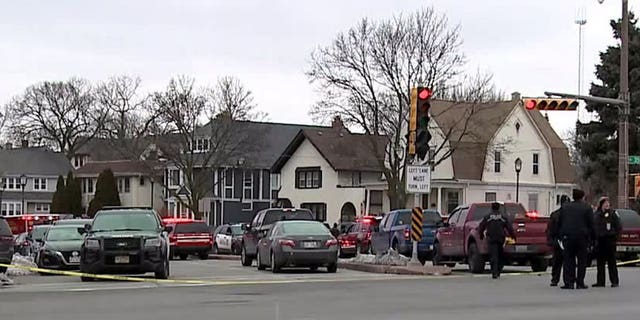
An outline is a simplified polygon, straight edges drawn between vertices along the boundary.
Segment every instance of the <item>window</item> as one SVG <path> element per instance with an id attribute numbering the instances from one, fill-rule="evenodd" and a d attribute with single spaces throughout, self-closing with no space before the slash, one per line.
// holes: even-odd
<path id="1" fill-rule="evenodd" d="M 50 210 L 50 204 L 46 203 L 36 203 L 35 206 L 35 211 L 38 213 L 48 213 Z"/>
<path id="2" fill-rule="evenodd" d="M 271 190 L 279 190 L 281 186 L 280 183 L 280 174 L 275 173 L 271 173 L 273 174 L 270 174 L 271 188 Z"/>
<path id="3" fill-rule="evenodd" d="M 193 151 L 196 152 L 205 152 L 209 151 L 210 147 L 210 139 L 206 138 L 197 138 L 192 145 Z"/>
<path id="4" fill-rule="evenodd" d="M 447 212 L 451 212 L 460 205 L 459 202 L 459 192 L 455 191 L 451 192 L 447 192 Z"/>
<path id="5" fill-rule="evenodd" d="M 529 193 L 528 196 L 528 210 L 533 211 L 537 211 L 538 209 L 538 193 Z"/>
<path id="6" fill-rule="evenodd" d="M 351 186 L 360 186 L 362 182 L 362 177 L 361 172 L 352 172 L 351 175 Z"/>
<path id="7" fill-rule="evenodd" d="M 316 220 L 321 221 L 326 221 L 327 216 L 326 215 L 326 203 L 302 203 L 300 208 L 304 208 L 310 210 L 313 214 Z"/>
<path id="8" fill-rule="evenodd" d="M 500 173 L 501 171 L 501 151 L 495 151 L 494 154 L 494 172 L 496 173 Z"/>
<path id="9" fill-rule="evenodd" d="M 21 190 L 20 182 L 20 178 L 16 177 L 15 178 L 11 177 L 9 178 L 2 178 L 2 183 L 4 184 L 5 188 L 5 190 L 12 191 L 10 190 L 16 191 Z"/>
<path id="10" fill-rule="evenodd" d="M 224 193 L 225 198 L 233 198 L 233 171 L 228 169 L 224 171 L 225 189 L 224 188 L 225 193 L 225 195 Z"/>
<path id="11" fill-rule="evenodd" d="M 253 206 L 252 197 L 253 199 L 253 175 L 251 171 L 243 171 L 243 177 L 242 210 L 245 211 L 251 211 Z"/>
<path id="12" fill-rule="evenodd" d="M 81 155 L 77 155 L 75 156 L 74 157 L 74 166 L 75 168 L 79 168 L 83 166 L 85 162 L 85 157 Z"/>
<path id="13" fill-rule="evenodd" d="M 372 190 L 369 192 L 370 196 L 369 206 L 369 210 L 368 214 L 376 215 L 377 214 L 381 214 L 383 211 L 383 191 L 379 190 Z"/>
<path id="14" fill-rule="evenodd" d="M 34 190 L 46 191 L 47 189 L 47 179 L 45 178 L 35 178 L 33 179 L 34 183 Z"/>
<path id="15" fill-rule="evenodd" d="M 130 188 L 130 177 L 122 177 L 118 179 L 118 189 L 119 193 L 128 193 L 131 191 Z"/>
<path id="16" fill-rule="evenodd" d="M 317 168 L 300 168 L 296 169 L 296 189 L 316 189 L 322 187 L 322 176 L 320 168 L 316 167 Z"/>
<path id="17" fill-rule="evenodd" d="M 485 202 L 493 202 L 497 201 L 497 196 L 495 192 L 486 192 L 485 195 Z"/>
<path id="18" fill-rule="evenodd" d="M 533 156 L 533 166 L 532 168 L 534 176 L 539 174 L 539 155 L 538 153 L 534 153 Z"/>
<path id="19" fill-rule="evenodd" d="M 6 202 L 2 202 L 2 206 L 0 209 L 0 213 L 4 216 L 8 216 L 21 215 L 22 213 L 21 207 L 21 203 Z"/>
<path id="20" fill-rule="evenodd" d="M 94 187 L 95 179 L 91 178 L 86 178 L 84 179 L 83 180 L 83 193 L 88 194 L 93 194 L 94 192 Z"/>
<path id="21" fill-rule="evenodd" d="M 180 171 L 177 169 L 170 169 L 169 172 L 169 186 L 171 187 L 175 187 L 180 186 Z"/>

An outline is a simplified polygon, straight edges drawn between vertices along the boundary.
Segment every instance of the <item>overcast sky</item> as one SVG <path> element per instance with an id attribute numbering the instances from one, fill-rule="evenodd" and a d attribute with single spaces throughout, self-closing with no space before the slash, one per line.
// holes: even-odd
<path id="1" fill-rule="evenodd" d="M 269 121 L 312 123 L 307 111 L 317 98 L 305 75 L 310 53 L 316 46 L 329 44 L 336 34 L 351 27 L 364 17 L 380 19 L 432 5 L 441 13 L 446 14 L 452 24 L 460 24 L 469 71 L 478 69 L 491 72 L 498 87 L 507 92 L 519 91 L 525 96 L 539 96 L 546 90 L 577 92 L 578 27 L 575 23 L 578 8 L 586 10 L 585 41 L 585 86 L 596 79 L 593 73 L 599 52 L 614 43 L 608 20 L 621 16 L 621 0 L 606 0 L 600 5 L 597 0 L 355 0 L 324 0 L 320 1 L 294 0 L 161 0 L 57 1 L 3 0 L 0 5 L 0 104 L 4 104 L 30 84 L 44 80 L 63 80 L 75 75 L 96 81 L 120 74 L 140 75 L 146 90 L 162 89 L 172 76 L 183 74 L 194 76 L 203 86 L 222 75 L 235 75 L 252 90 L 259 108 L 269 113 Z M 575 112 L 556 113 L 550 116 L 555 129 L 562 135 L 575 124 Z M 634 1 L 630 2 L 632 11 L 639 5 Z"/>

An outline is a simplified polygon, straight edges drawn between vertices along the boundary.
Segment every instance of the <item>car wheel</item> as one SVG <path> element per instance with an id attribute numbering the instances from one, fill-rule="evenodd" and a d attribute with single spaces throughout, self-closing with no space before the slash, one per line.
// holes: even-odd
<path id="1" fill-rule="evenodd" d="M 337 271 L 337 267 L 338 269 L 337 263 L 332 263 L 327 266 L 327 269 L 328 273 L 336 273 Z"/>
<path id="2" fill-rule="evenodd" d="M 395 251 L 398 251 L 398 240 L 396 239 L 394 239 L 392 243 L 392 244 L 391 248 Z"/>
<path id="3" fill-rule="evenodd" d="M 360 243 L 356 243 L 355 252 L 355 256 L 356 256 L 362 253 L 362 251 L 361 253 L 362 249 Z"/>
<path id="4" fill-rule="evenodd" d="M 239 253 L 239 251 L 237 245 L 233 244 L 231 248 L 231 253 L 234 255 L 238 255 Z"/>
<path id="5" fill-rule="evenodd" d="M 242 266 L 248 267 L 252 265 L 253 259 L 252 259 L 247 256 L 246 249 L 243 245 L 241 251 L 241 262 Z"/>
<path id="6" fill-rule="evenodd" d="M 343 253 L 340 245 L 338 245 L 338 258 L 344 258 L 344 254 Z"/>
<path id="7" fill-rule="evenodd" d="M 96 278 L 81 276 L 81 281 L 84 282 L 93 282 L 95 279 Z"/>
<path id="8" fill-rule="evenodd" d="M 476 243 L 471 243 L 468 250 L 469 254 L 468 260 L 469 266 L 470 271 L 475 274 L 480 274 L 484 272 L 485 266 L 485 262 L 482 256 L 479 251 Z"/>
<path id="9" fill-rule="evenodd" d="M 212 254 L 216 255 L 219 254 L 219 250 L 217 244 L 214 243 L 212 251 Z"/>
<path id="10" fill-rule="evenodd" d="M 530 261 L 531 265 L 531 268 L 533 272 L 545 272 L 547 269 L 549 264 L 547 260 L 543 258 L 535 258 Z"/>
<path id="11" fill-rule="evenodd" d="M 273 273 L 278 273 L 281 271 L 281 267 L 277 261 L 276 262 L 276 258 L 273 252 L 272 251 L 270 256 L 271 258 L 271 269 Z"/>
<path id="12" fill-rule="evenodd" d="M 199 258 L 202 260 L 207 260 L 209 256 L 209 252 L 208 251 L 204 251 L 199 253 Z"/>
<path id="13" fill-rule="evenodd" d="M 0 273 L 6 273 L 7 267 L 0 267 Z"/>
<path id="14" fill-rule="evenodd" d="M 318 270 L 318 266 L 313 266 L 309 268 L 311 269 L 309 270 L 313 271 L 317 271 Z"/>
<path id="15" fill-rule="evenodd" d="M 187 260 L 188 256 L 188 254 L 186 253 L 181 253 L 179 256 L 181 260 Z"/>
<path id="16" fill-rule="evenodd" d="M 257 269 L 260 270 L 264 270 L 266 269 L 266 265 L 263 264 L 260 257 L 261 256 L 258 252 L 257 259 Z"/>
<path id="17" fill-rule="evenodd" d="M 158 279 L 166 279 L 169 277 L 170 273 L 170 271 L 169 260 L 167 259 L 163 265 L 161 269 L 155 272 L 155 278 Z"/>

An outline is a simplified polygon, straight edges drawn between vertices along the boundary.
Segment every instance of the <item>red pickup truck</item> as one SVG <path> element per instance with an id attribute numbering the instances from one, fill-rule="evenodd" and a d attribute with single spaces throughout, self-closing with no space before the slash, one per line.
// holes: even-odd
<path id="1" fill-rule="evenodd" d="M 434 247 L 433 261 L 434 265 L 444 265 L 453 266 L 457 263 L 468 263 L 471 273 L 482 273 L 488 260 L 488 251 L 486 239 L 480 240 L 477 228 L 481 220 L 491 212 L 491 203 L 475 203 L 474 204 L 458 207 L 450 214 L 447 223 L 437 231 Z M 527 212 L 519 203 L 503 203 L 500 210 L 507 215 L 513 222 L 513 228 L 516 233 L 516 241 L 507 243 L 504 249 L 504 254 L 508 264 L 515 263 L 521 264 L 530 263 L 533 272 L 541 272 L 547 269 L 552 250 L 548 245 L 545 232 L 549 217 L 539 217 L 536 212 Z"/>

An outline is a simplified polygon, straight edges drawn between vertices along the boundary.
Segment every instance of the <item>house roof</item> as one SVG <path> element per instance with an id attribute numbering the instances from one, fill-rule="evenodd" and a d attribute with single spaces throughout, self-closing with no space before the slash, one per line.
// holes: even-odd
<path id="1" fill-rule="evenodd" d="M 376 137 L 360 134 L 353 134 L 341 126 L 339 127 L 312 129 L 305 129 L 300 131 L 272 167 L 272 171 L 279 172 L 287 161 L 295 152 L 305 139 L 309 141 L 318 151 L 334 170 L 339 171 L 358 171 L 381 172 L 380 165 L 380 160 L 384 160 L 384 153 L 387 140 L 386 137 Z M 377 150 L 374 150 L 374 146 L 371 139 L 373 139 Z"/>
<path id="2" fill-rule="evenodd" d="M 431 105 L 431 116 L 445 135 L 449 136 L 449 140 L 454 151 L 451 156 L 455 178 L 466 180 L 482 180 L 486 158 L 490 143 L 507 118 L 515 108 L 520 106 L 520 101 L 516 100 L 486 103 L 459 103 L 435 100 Z M 554 168 L 555 183 L 573 183 L 575 179 L 575 171 L 569 158 L 568 149 L 546 119 L 537 110 L 527 112 L 541 133 L 542 137 L 550 145 Z"/>
<path id="3" fill-rule="evenodd" d="M 46 148 L 18 148 L 14 149 L 0 149 L 0 174 L 5 175 L 22 175 L 20 174 L 51 176 L 65 175 L 73 169 L 70 162 L 64 154 L 52 151 Z"/>
<path id="4" fill-rule="evenodd" d="M 150 161 L 134 160 L 115 160 L 113 161 L 90 161 L 76 171 L 76 175 L 98 175 L 105 170 L 110 169 L 115 174 L 144 174 L 149 172 L 154 164 Z"/>

